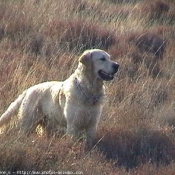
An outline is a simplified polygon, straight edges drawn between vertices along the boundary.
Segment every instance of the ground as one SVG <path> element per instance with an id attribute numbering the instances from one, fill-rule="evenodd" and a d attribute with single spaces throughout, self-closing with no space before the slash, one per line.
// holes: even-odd
<path id="1" fill-rule="evenodd" d="M 11 123 L 5 133 L 0 135 L 0 172 L 14 172 L 22 174 L 33 171 L 33 173 L 46 173 L 79 174 L 95 174 L 142 175 L 158 174 L 160 175 L 175 174 L 175 105 L 174 101 L 175 93 L 175 63 L 174 59 L 175 51 L 175 2 L 171 0 L 71 0 L 64 1 L 58 0 L 35 0 L 31 1 L 23 0 L 1 0 L 0 5 L 0 99 L 0 114 L 4 113 L 8 106 L 24 89 L 41 82 L 55 80 L 64 80 L 76 69 L 78 58 L 84 50 L 94 48 L 103 49 L 111 54 L 113 60 L 120 64 L 119 72 L 114 81 L 105 83 L 107 96 L 96 138 L 94 148 L 89 152 L 85 151 L 84 141 L 74 141 L 60 134 L 59 138 L 48 138 L 40 133 L 29 136 L 19 136 L 15 124 Z"/>

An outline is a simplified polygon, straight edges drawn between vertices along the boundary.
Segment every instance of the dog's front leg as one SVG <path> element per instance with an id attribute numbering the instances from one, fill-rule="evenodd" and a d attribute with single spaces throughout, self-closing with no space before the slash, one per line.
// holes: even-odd
<path id="1" fill-rule="evenodd" d="M 79 131 L 77 126 L 76 125 L 76 112 L 72 107 L 72 105 L 69 106 L 68 104 L 66 108 L 65 106 L 64 114 L 67 124 L 66 134 L 70 135 L 70 136 L 75 138 L 78 137 L 78 131 Z"/>
<path id="2" fill-rule="evenodd" d="M 88 127 L 86 131 L 86 146 L 91 149 L 93 145 L 94 138 L 96 133 L 96 127 Z"/>
<path id="3" fill-rule="evenodd" d="M 78 136 L 78 128 L 71 122 L 67 122 L 67 128 L 66 133 L 72 137 L 75 138 L 79 137 Z"/>
<path id="4" fill-rule="evenodd" d="M 91 149 L 94 143 L 95 138 L 97 129 L 101 114 L 100 111 L 101 111 L 100 109 L 96 109 L 96 110 L 90 112 L 90 120 L 86 128 L 86 145 L 88 149 Z"/>

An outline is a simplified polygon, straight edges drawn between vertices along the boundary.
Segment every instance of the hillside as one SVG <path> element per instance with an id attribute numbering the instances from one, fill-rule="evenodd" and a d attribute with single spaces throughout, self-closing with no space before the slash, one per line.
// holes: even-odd
<path id="1" fill-rule="evenodd" d="M 0 115 L 4 112 L 12 101 L 27 88 L 37 83 L 54 80 L 65 80 L 76 69 L 78 58 L 85 49 L 98 48 L 103 49 L 111 54 L 113 60 L 120 64 L 120 70 L 116 78 L 111 82 L 105 83 L 107 96 L 96 138 L 96 143 L 93 149 L 89 152 L 84 151 L 84 141 L 76 142 L 61 135 L 57 138 L 47 138 L 40 132 L 29 137 L 19 135 L 15 123 L 11 123 L 5 133 L 0 135 L 0 172 L 14 172 L 18 174 L 45 172 L 65 174 L 104 175 L 128 175 L 171 175 L 175 174 L 175 68 L 175 0 L 66 0 L 0 0 Z"/>

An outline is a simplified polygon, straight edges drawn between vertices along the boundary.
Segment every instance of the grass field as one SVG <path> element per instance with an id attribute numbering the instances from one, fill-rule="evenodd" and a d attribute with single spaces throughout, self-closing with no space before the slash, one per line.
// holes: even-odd
<path id="1" fill-rule="evenodd" d="M 64 80 L 76 69 L 78 58 L 84 50 L 92 48 L 104 49 L 112 55 L 112 59 L 120 64 L 120 70 L 114 81 L 105 83 L 107 96 L 96 138 L 96 144 L 90 152 L 84 152 L 84 141 L 79 142 L 60 136 L 60 138 L 47 138 L 43 135 L 35 134 L 28 137 L 18 135 L 18 131 L 12 123 L 4 134 L 0 134 L 0 174 L 11 172 L 21 174 L 33 172 L 33 174 L 42 173 L 72 174 L 97 175 L 171 175 L 175 174 L 175 58 L 175 0 L 50 0 L 0 0 L 0 115 L 4 112 L 10 103 L 15 100 L 22 91 L 35 84 L 46 81 L 55 80 Z"/>

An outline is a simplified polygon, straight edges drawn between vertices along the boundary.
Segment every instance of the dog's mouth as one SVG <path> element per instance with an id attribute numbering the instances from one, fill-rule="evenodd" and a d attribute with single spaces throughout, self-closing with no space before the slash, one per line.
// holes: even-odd
<path id="1" fill-rule="evenodd" d="M 109 74 L 103 71 L 104 70 L 99 70 L 98 73 L 101 79 L 107 81 L 109 81 L 113 79 L 114 78 L 114 74 L 116 73 L 111 73 Z"/>

